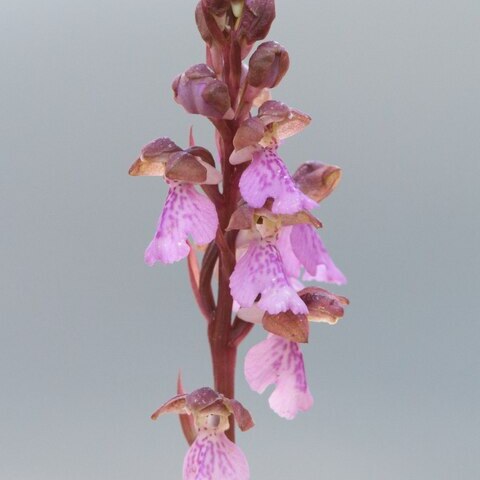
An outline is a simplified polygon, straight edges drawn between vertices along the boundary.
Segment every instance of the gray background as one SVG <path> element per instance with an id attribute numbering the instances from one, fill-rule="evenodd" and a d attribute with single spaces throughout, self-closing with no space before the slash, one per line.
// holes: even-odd
<path id="1" fill-rule="evenodd" d="M 183 368 L 186 386 L 191 389 L 210 383 L 209 360 L 203 324 L 187 287 L 185 263 L 149 269 L 143 262 L 143 251 L 151 237 L 167 191 L 159 179 L 129 178 L 126 173 L 142 144 L 166 134 L 185 146 L 190 124 L 194 124 L 198 143 L 212 146 L 211 130 L 204 120 L 186 115 L 171 99 L 170 82 L 175 75 L 203 58 L 203 49 L 193 21 L 194 1 L 4 0 L 0 2 L 0 211 L 1 217 L 0 478 L 7 480 L 179 479 L 185 445 L 174 416 L 152 423 L 148 414 L 173 394 L 177 369 Z M 320 211 L 327 246 L 349 279 L 348 287 L 334 289 L 350 297 L 352 304 L 345 319 L 337 327 L 315 326 L 305 353 L 315 408 L 288 423 L 269 411 L 266 398 L 252 393 L 238 373 L 238 396 L 253 412 L 258 426 L 238 438 L 250 461 L 253 479 L 471 480 L 480 478 L 479 443 L 480 370 L 478 353 L 479 221 L 480 3 L 476 0 L 356 0 L 297 1 L 277 0 L 278 19 L 268 37 L 282 42 L 291 53 L 292 69 L 274 96 L 313 115 L 314 121 L 304 133 L 287 141 L 281 151 L 292 169 L 309 158 L 340 165 L 345 171 L 342 184 Z M 242 347 L 241 355 L 264 335 L 259 329 Z"/>

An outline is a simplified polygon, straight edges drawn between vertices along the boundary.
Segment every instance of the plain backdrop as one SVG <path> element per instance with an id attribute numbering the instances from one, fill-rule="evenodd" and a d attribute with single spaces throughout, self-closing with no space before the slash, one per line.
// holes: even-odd
<path id="1" fill-rule="evenodd" d="M 70 480 L 179 479 L 186 446 L 174 416 L 151 422 L 148 415 L 174 393 L 176 374 L 181 367 L 188 390 L 212 383 L 204 323 L 196 309 L 188 286 L 185 263 L 149 268 L 143 262 L 143 251 L 152 236 L 167 190 L 159 178 L 131 178 L 126 173 L 142 145 L 163 134 L 186 146 L 189 126 L 193 124 L 198 144 L 213 147 L 212 130 L 203 118 L 189 116 L 173 102 L 170 84 L 175 75 L 203 59 L 204 51 L 193 19 L 194 1 L 134 0 L 0 0 L 0 248 L 0 479 L 5 480 Z M 338 326 L 314 325 L 309 346 L 303 348 L 315 407 L 292 422 L 280 419 L 268 409 L 267 397 L 251 393 L 242 376 L 242 359 L 248 348 L 265 336 L 259 328 L 241 347 L 236 396 L 252 410 L 257 428 L 238 437 L 249 459 L 253 480 L 475 480 L 480 478 L 480 385 L 478 295 L 479 282 L 480 10 L 479 0 L 277 0 L 277 20 L 268 36 L 286 45 L 291 57 L 291 70 L 273 96 L 313 116 L 313 122 L 305 132 L 285 142 L 281 154 L 291 169 L 310 159 L 341 166 L 344 174 L 340 187 L 319 209 L 325 243 L 350 283 L 334 290 L 352 300 L 345 318 Z"/>

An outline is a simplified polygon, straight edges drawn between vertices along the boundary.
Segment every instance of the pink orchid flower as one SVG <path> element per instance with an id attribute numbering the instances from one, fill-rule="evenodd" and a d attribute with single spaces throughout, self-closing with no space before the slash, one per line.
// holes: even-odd
<path id="1" fill-rule="evenodd" d="M 156 419 L 161 415 L 167 413 L 187 414 L 192 416 L 197 430 L 197 434 L 184 459 L 183 472 L 183 480 L 246 480 L 250 478 L 249 467 L 245 456 L 239 447 L 227 438 L 225 432 L 229 427 L 229 418 L 232 414 L 241 430 L 245 431 L 253 427 L 253 421 L 249 413 L 240 402 L 227 398 L 207 387 L 203 387 L 189 394 L 181 394 L 174 397 L 164 404 L 152 414 L 152 419 Z"/>

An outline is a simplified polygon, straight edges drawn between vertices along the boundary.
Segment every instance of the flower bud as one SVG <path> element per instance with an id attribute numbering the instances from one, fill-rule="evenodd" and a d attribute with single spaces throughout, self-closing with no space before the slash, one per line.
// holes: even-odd
<path id="1" fill-rule="evenodd" d="M 208 27 L 203 9 L 201 0 L 197 5 L 195 12 L 195 18 L 198 29 L 202 38 L 208 46 L 211 46 L 213 42 L 213 36 Z"/>
<path id="2" fill-rule="evenodd" d="M 225 14 L 230 7 L 230 0 L 202 0 L 201 2 L 206 11 L 211 14 L 219 17 Z"/>
<path id="3" fill-rule="evenodd" d="M 336 187 L 340 180 L 342 171 L 339 167 L 322 164 L 318 162 L 306 162 L 299 167 L 292 177 L 302 192 L 317 202 L 317 203 L 329 196 Z"/>
<path id="4" fill-rule="evenodd" d="M 264 39 L 267 35 L 271 25 L 275 17 L 275 4 L 274 0 L 243 0 L 243 8 L 240 7 L 241 2 L 235 1 L 235 7 L 234 11 L 241 12 L 241 15 L 238 21 L 236 31 L 237 37 L 240 41 L 248 46 L 257 41 Z"/>
<path id="5" fill-rule="evenodd" d="M 232 119 L 234 114 L 231 103 L 227 85 L 223 82 L 217 79 L 214 71 L 205 64 L 199 64 L 191 67 L 185 72 L 177 77 L 174 81 L 172 85 L 175 101 L 184 107 L 187 112 L 195 114 L 200 114 L 209 117 L 219 119 Z"/>
<path id="6" fill-rule="evenodd" d="M 258 89 L 267 88 L 272 88 L 278 85 L 288 69 L 289 65 L 289 59 L 288 52 L 279 43 L 272 41 L 262 43 L 252 55 L 249 61 L 249 69 L 247 79 L 248 84 Z"/>
<path id="7" fill-rule="evenodd" d="M 161 137 L 151 142 L 142 148 L 140 156 L 132 165 L 129 170 L 129 174 L 133 176 L 164 176 L 165 172 L 165 165 L 174 153 L 182 151 L 180 147 L 175 144 L 172 140 L 167 137 Z"/>

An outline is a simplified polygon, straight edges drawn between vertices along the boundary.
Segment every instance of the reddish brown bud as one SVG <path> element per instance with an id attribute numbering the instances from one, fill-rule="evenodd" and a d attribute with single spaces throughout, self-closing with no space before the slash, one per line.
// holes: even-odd
<path id="1" fill-rule="evenodd" d="M 207 12 L 213 15 L 218 16 L 224 15 L 230 7 L 230 0 L 202 0 L 203 6 Z"/>
<path id="2" fill-rule="evenodd" d="M 298 292 L 300 297 L 308 307 L 309 311 L 308 319 L 311 321 L 324 322 L 333 325 L 337 323 L 340 318 L 344 316 L 344 306 L 349 304 L 348 298 L 338 296 L 319 287 L 308 287 Z"/>
<path id="3" fill-rule="evenodd" d="M 282 337 L 288 340 L 300 343 L 308 343 L 309 327 L 307 316 L 303 314 L 297 315 L 289 311 L 273 315 L 265 311 L 262 321 L 264 329 L 271 333 Z"/>
<path id="4" fill-rule="evenodd" d="M 203 9 L 201 0 L 197 5 L 195 12 L 195 18 L 198 29 L 202 38 L 208 46 L 211 46 L 213 42 L 213 36 L 208 27 Z"/>
<path id="5" fill-rule="evenodd" d="M 248 45 L 251 45 L 255 42 L 264 39 L 268 33 L 271 25 L 275 17 L 275 4 L 274 0 L 244 0 L 243 10 L 241 8 L 241 15 L 236 30 L 238 39 L 244 42 Z M 234 2 L 238 4 L 239 2 Z"/>
<path id="6" fill-rule="evenodd" d="M 232 109 L 227 85 L 223 82 L 217 79 L 214 71 L 205 64 L 198 64 L 191 67 L 186 71 L 175 79 L 172 85 L 175 101 L 184 107 L 189 113 L 200 114 L 208 117 L 222 119 L 232 119 L 234 114 Z"/>
<path id="7" fill-rule="evenodd" d="M 340 168 L 335 166 L 325 165 L 318 162 L 306 162 L 300 166 L 294 174 L 293 177 L 299 188 L 308 196 L 318 202 L 319 202 L 330 195 L 336 187 L 340 180 L 342 172 Z"/>
<path id="8" fill-rule="evenodd" d="M 247 79 L 248 84 L 256 88 L 272 88 L 278 85 L 288 69 L 289 65 L 289 58 L 288 53 L 283 46 L 278 43 L 273 41 L 269 41 L 261 44 L 249 59 L 249 69 Z"/>

